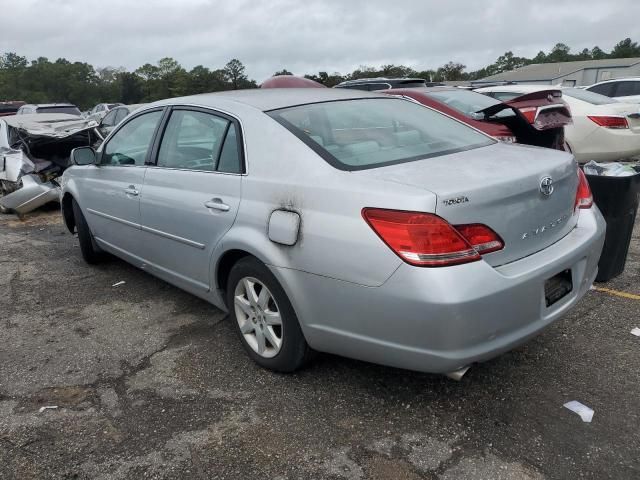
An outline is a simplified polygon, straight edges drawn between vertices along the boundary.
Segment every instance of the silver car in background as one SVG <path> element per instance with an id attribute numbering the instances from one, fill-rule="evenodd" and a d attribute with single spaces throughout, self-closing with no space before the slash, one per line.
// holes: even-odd
<path id="1" fill-rule="evenodd" d="M 521 344 L 567 312 L 587 292 L 595 277 L 606 225 L 593 200 L 587 183 L 570 154 L 541 148 L 504 145 L 462 123 L 426 107 L 401 98 L 339 89 L 273 89 L 226 92 L 166 100 L 141 108 L 116 127 L 96 153 L 88 147 L 74 150 L 75 166 L 63 173 L 63 214 L 69 230 L 78 232 L 83 257 L 93 264 L 105 250 L 227 311 L 249 356 L 264 367 L 280 371 L 292 371 L 303 365 L 315 350 L 412 370 L 451 374 Z"/>

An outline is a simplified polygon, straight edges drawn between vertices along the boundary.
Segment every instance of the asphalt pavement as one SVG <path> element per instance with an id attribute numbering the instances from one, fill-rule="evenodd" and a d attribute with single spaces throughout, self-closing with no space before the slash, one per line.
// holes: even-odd
<path id="1" fill-rule="evenodd" d="M 96 267 L 84 264 L 81 258 L 77 238 L 66 232 L 56 211 L 37 212 L 21 220 L 12 215 L 0 215 L 0 479 L 202 479 L 525 479 L 640 479 L 640 338 L 629 333 L 640 324 L 640 229 L 637 225 L 624 275 L 598 286 L 570 314 L 523 347 L 472 368 L 460 383 L 440 376 L 383 367 L 329 355 L 319 355 L 310 367 L 293 375 L 276 374 L 259 368 L 248 359 L 222 311 L 114 258 Z M 562 406 L 574 399 L 595 410 L 590 424 Z"/>

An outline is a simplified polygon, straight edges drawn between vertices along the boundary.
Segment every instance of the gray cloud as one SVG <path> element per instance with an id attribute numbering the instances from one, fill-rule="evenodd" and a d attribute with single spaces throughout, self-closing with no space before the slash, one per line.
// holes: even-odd
<path id="1" fill-rule="evenodd" d="M 540 50 L 548 51 L 556 42 L 566 43 L 575 51 L 598 45 L 606 51 L 625 36 L 640 41 L 640 2 L 633 0 L 604 1 L 600 0 L 464 0 L 445 2 L 441 0 L 406 0 L 399 2 L 384 0 L 272 0 L 263 2 L 246 0 L 227 1 L 219 0 L 0 0 L 0 12 L 10 12 L 11 21 L 3 15 L 0 37 L 0 52 L 14 51 L 31 59 L 41 56 L 87 62 L 97 66 L 121 66 L 131 69 L 166 56 L 176 58 L 186 69 L 201 64 L 211 68 L 221 68 L 230 58 L 238 58 L 246 65 L 249 76 L 260 81 L 284 67 L 297 74 L 314 73 L 320 70 L 346 73 L 361 65 L 403 64 L 419 69 L 436 68 L 450 60 L 458 61 L 473 69 L 487 65 L 508 49 L 521 56 L 533 56 Z"/>

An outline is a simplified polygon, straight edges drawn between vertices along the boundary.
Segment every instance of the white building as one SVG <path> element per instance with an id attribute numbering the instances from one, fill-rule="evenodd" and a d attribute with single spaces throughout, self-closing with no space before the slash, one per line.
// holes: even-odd
<path id="1" fill-rule="evenodd" d="M 510 71 L 494 75 L 473 81 L 473 85 L 478 86 L 485 84 L 500 82 L 509 82 L 527 84 L 542 84 L 572 86 L 587 86 L 600 81 L 626 77 L 640 77 L 640 58 L 621 58 L 617 59 L 591 60 L 567 62 L 536 64 L 532 64 Z"/>

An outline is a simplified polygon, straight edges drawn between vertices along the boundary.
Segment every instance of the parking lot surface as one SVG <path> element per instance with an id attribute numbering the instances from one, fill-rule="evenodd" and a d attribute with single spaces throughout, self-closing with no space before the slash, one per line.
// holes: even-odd
<path id="1" fill-rule="evenodd" d="M 624 275 L 603 286 L 610 291 L 593 290 L 571 313 L 524 347 L 472 368 L 460 383 L 440 376 L 398 370 L 327 355 L 319 355 L 310 367 L 294 375 L 275 374 L 259 368 L 248 359 L 223 312 L 115 258 L 95 267 L 82 263 L 77 238 L 66 232 L 56 211 L 34 213 L 22 221 L 11 215 L 0 216 L 0 479 L 62 478 L 119 478 L 414 479 L 640 479 L 640 339 L 629 332 L 640 325 L 640 229 L 637 225 Z M 592 423 L 586 423 L 562 405 L 575 399 L 595 410 Z"/>

